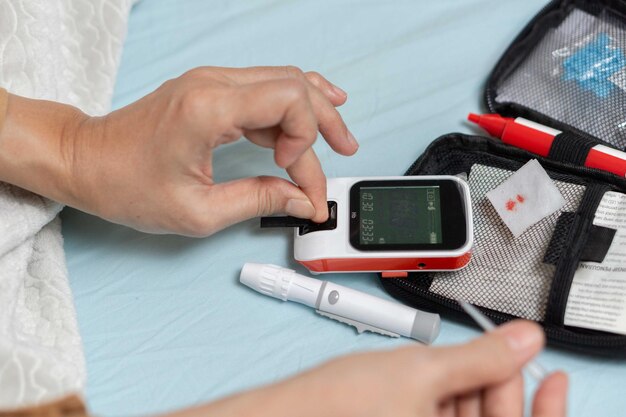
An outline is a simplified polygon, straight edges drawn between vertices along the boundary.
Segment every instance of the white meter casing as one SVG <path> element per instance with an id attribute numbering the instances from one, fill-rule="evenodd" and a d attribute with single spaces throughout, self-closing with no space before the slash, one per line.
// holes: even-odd
<path id="1" fill-rule="evenodd" d="M 348 272 L 382 272 L 385 277 L 402 277 L 413 271 L 457 270 L 467 265 L 470 260 L 473 241 L 472 215 L 469 188 L 465 181 L 455 176 L 403 176 L 399 177 L 352 177 L 328 179 L 327 186 L 330 220 L 321 225 L 295 227 L 294 238 L 294 258 L 313 273 Z"/>

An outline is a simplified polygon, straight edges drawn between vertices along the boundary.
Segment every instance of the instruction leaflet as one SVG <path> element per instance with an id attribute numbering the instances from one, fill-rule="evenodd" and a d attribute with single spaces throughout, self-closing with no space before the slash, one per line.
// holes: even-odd
<path id="1" fill-rule="evenodd" d="M 593 224 L 617 230 L 610 247 L 602 263 L 592 262 L 580 262 L 574 277 L 566 307 L 564 325 L 573 326 L 622 334 L 626 335 L 626 194 L 614 192 L 606 192 L 603 197 L 596 212 Z"/>

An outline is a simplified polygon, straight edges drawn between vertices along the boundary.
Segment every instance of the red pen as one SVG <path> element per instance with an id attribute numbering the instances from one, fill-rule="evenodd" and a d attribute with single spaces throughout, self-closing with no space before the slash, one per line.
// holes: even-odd
<path id="1" fill-rule="evenodd" d="M 505 143 L 545 157 L 549 154 L 550 149 L 556 136 L 563 132 L 523 118 L 506 118 L 496 114 L 480 115 L 469 113 L 468 120 L 479 125 L 491 135 L 500 139 Z M 583 166 L 609 172 L 626 178 L 626 153 L 603 145 L 597 145 L 590 149 Z"/>

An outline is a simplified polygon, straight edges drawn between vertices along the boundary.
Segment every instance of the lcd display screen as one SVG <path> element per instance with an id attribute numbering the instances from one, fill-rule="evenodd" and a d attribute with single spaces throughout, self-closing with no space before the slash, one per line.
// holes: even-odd
<path id="1" fill-rule="evenodd" d="M 414 245 L 431 244 L 436 245 L 443 243 L 442 228 L 442 216 L 440 202 L 440 186 L 364 186 L 359 189 L 359 245 Z"/>

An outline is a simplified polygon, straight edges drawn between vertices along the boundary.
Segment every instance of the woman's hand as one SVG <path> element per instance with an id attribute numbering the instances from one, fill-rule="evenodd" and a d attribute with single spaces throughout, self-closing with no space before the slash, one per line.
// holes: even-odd
<path id="1" fill-rule="evenodd" d="M 346 102 L 347 94 L 316 73 L 304 73 L 295 67 L 265 67 L 234 69 L 205 67 L 195 69 L 165 83 L 154 92 L 126 107 L 100 118 L 90 118 L 68 106 L 10 96 L 7 123 L 0 135 L 0 150 L 8 150 L 0 162 L 0 179 L 115 222 L 153 233 L 175 233 L 193 236 L 206 236 L 237 222 L 256 216 L 283 213 L 320 222 L 327 220 L 326 180 L 318 159 L 311 147 L 319 131 L 334 150 L 343 155 L 350 155 L 357 151 L 358 145 L 335 108 Z M 218 146 L 238 140 L 243 136 L 259 146 L 274 148 L 275 163 L 286 170 L 294 183 L 275 177 L 254 177 L 218 184 L 213 181 L 212 151 Z M 24 152 L 46 161 L 23 161 Z"/>
<path id="2" fill-rule="evenodd" d="M 538 326 L 529 322 L 517 321 L 502 326 L 495 331 L 464 345 L 451 347 L 431 348 L 420 346 L 405 347 L 396 350 L 356 354 L 334 360 L 322 366 L 277 384 L 221 400 L 209 405 L 176 413 L 170 417 L 227 416 L 317 417 L 321 416 L 364 417 L 523 417 L 524 400 L 521 368 L 540 351 L 544 342 L 543 333 Z M 567 376 L 558 372 L 546 377 L 535 394 L 532 417 L 566 417 Z"/>
<path id="3" fill-rule="evenodd" d="M 154 233 L 172 232 L 194 236 L 206 236 L 235 223 L 252 217 L 277 213 L 284 213 L 321 222 L 327 220 L 326 180 L 318 159 L 311 147 L 319 130 L 334 150 L 345 155 L 352 155 L 359 147 L 335 108 L 346 101 L 346 94 L 316 73 L 305 73 L 294 67 L 270 67 L 241 69 L 207 68 L 195 69 L 164 84 L 150 95 L 101 119 L 90 120 L 82 126 L 73 147 L 76 178 L 80 179 L 81 208 L 113 221 Z M 213 182 L 212 152 L 218 146 L 238 140 L 243 136 L 259 146 L 274 148 L 275 163 L 286 170 L 297 185 L 277 177 L 255 177 L 219 184 Z"/>

